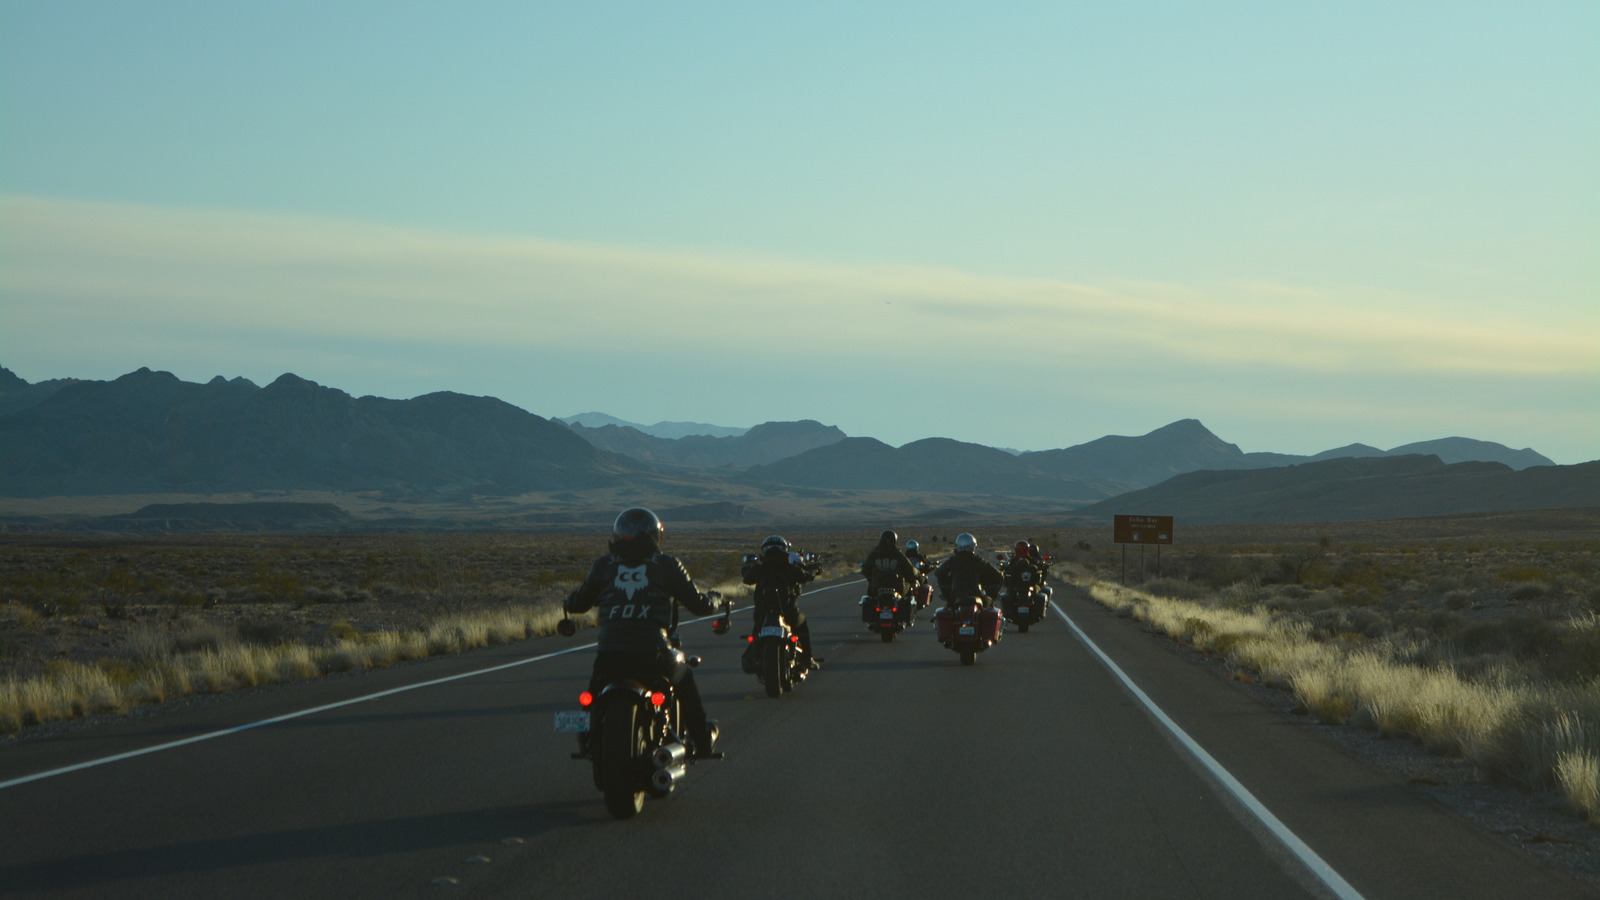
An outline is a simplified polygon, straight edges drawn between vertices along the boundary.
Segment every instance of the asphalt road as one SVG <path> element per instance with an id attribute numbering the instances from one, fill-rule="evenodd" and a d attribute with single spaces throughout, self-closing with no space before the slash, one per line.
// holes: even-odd
<path id="1" fill-rule="evenodd" d="M 887 646 L 859 628 L 856 582 L 815 591 L 803 602 L 826 667 L 789 696 L 769 700 L 738 667 L 739 634 L 717 638 L 705 622 L 684 627 L 686 649 L 706 658 L 697 675 L 710 712 L 722 722 L 726 760 L 695 765 L 678 792 L 627 823 L 609 820 L 585 764 L 568 759 L 572 737 L 552 732 L 553 712 L 574 707 L 592 658 L 586 638 L 548 638 L 408 666 L 272 689 L 0 749 L 0 896 L 201 898 L 358 897 L 968 897 L 973 896 L 1281 898 L 1345 896 L 1376 898 L 1592 898 L 1598 895 L 1529 859 L 1164 648 L 1130 621 L 1116 619 L 1067 588 L 1056 592 L 1061 615 L 1023 635 L 1011 631 L 971 668 L 934 642 L 929 620 Z M 1226 775 L 1207 770 L 1071 628 L 1068 616 Z M 239 732 L 19 783 L 47 771 L 240 726 Z M 254 728 L 251 723 L 339 702 L 345 704 Z M 1256 801 L 1277 827 L 1249 811 Z M 1287 846 L 1304 843 L 1312 863 Z"/>

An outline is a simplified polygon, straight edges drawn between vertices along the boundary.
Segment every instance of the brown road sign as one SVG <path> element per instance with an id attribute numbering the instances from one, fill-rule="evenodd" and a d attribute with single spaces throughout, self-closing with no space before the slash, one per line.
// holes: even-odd
<path id="1" fill-rule="evenodd" d="M 1169 545 L 1173 543 L 1173 516 L 1136 515 L 1114 515 L 1114 543 Z"/>

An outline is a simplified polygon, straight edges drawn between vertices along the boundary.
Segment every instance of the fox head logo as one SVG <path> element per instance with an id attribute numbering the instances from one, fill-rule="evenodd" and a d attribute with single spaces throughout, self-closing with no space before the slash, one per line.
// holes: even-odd
<path id="1" fill-rule="evenodd" d="M 642 566 L 619 566 L 614 584 L 625 593 L 631 602 L 636 592 L 647 586 L 646 567 Z"/>

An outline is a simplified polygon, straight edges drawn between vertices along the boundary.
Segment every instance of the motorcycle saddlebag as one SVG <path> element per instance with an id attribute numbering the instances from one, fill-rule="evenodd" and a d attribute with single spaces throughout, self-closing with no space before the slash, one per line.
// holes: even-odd
<path id="1" fill-rule="evenodd" d="M 942 643 L 951 641 L 955 638 L 957 626 L 955 611 L 949 608 L 941 608 L 935 614 L 935 619 L 938 641 Z"/>
<path id="2" fill-rule="evenodd" d="M 976 630 L 976 637 L 991 642 L 999 640 L 1002 626 L 1002 615 L 1000 609 L 988 608 L 979 612 Z"/>

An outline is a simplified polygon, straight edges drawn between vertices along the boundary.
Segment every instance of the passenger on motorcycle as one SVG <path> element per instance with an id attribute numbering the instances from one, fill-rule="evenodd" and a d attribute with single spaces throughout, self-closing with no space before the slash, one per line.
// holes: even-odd
<path id="1" fill-rule="evenodd" d="M 1014 555 L 1006 563 L 1002 570 L 1006 590 L 1013 596 L 1020 596 L 1026 592 L 1026 586 L 1030 584 L 1043 588 L 1048 565 L 1034 547 L 1027 541 L 1018 541 L 1014 547 Z"/>
<path id="2" fill-rule="evenodd" d="M 952 607 L 958 599 L 976 597 L 987 607 L 992 606 L 1004 583 L 1004 578 L 996 568 L 978 555 L 976 538 L 970 533 L 962 533 L 956 537 L 954 553 L 935 570 L 935 579 L 947 607 Z"/>
<path id="3" fill-rule="evenodd" d="M 713 614 L 714 606 L 700 595 L 680 560 L 659 551 L 665 529 L 656 514 L 637 506 L 623 511 L 615 521 L 608 554 L 596 559 L 583 583 L 562 604 L 567 612 L 578 613 L 598 607 L 599 630 L 598 650 L 591 677 L 590 691 L 596 693 L 618 679 L 664 677 L 675 683 L 684 725 L 699 755 L 712 753 L 718 732 L 716 723 L 708 719 L 691 670 L 682 653 L 669 643 L 673 600 L 699 615 Z"/>
<path id="4" fill-rule="evenodd" d="M 884 530 L 880 536 L 880 541 L 870 552 L 860 567 L 860 573 L 868 582 L 869 594 L 875 594 L 881 589 L 890 588 L 903 595 L 907 594 L 908 586 L 916 582 L 917 571 L 905 553 L 898 548 L 896 533 L 892 530 Z"/>
<path id="5" fill-rule="evenodd" d="M 741 570 L 743 583 L 754 586 L 754 629 L 760 629 L 774 604 L 796 635 L 806 664 L 812 668 L 818 668 L 823 660 L 814 655 L 806 616 L 797 608 L 802 585 L 813 580 L 816 576 L 801 564 L 799 556 L 782 536 L 772 535 L 763 542 L 760 555 L 748 558 Z"/>

